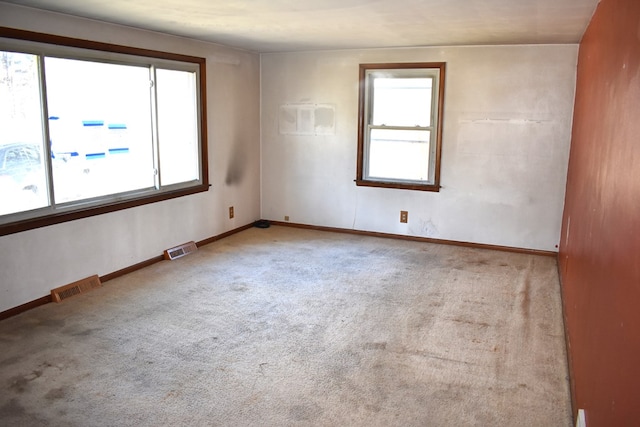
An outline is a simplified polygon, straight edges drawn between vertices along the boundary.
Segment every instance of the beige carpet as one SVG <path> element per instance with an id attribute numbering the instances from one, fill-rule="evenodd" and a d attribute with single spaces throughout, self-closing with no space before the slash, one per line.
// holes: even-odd
<path id="1" fill-rule="evenodd" d="M 207 246 L 180 260 L 166 261 L 106 283 L 102 288 L 57 304 L 49 304 L 0 322 L 0 425 L 15 426 L 457 426 L 571 426 L 571 419 L 557 268 L 553 258 L 288 228 L 273 227 L 246 231 Z"/>

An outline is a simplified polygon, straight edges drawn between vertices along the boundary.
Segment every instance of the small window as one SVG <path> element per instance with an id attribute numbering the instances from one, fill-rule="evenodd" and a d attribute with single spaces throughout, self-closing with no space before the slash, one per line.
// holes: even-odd
<path id="1" fill-rule="evenodd" d="M 445 68 L 445 63 L 409 63 L 405 64 L 360 64 L 359 128 L 358 143 L 357 185 L 433 191 L 439 191 L 439 176 L 441 147 Z"/>

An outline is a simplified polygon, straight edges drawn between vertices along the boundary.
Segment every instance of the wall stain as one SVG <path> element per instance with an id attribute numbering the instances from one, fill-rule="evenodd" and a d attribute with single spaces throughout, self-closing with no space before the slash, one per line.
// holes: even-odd
<path id="1" fill-rule="evenodd" d="M 244 178 L 246 165 L 247 164 L 246 155 L 243 145 L 240 141 L 237 141 L 233 146 L 233 150 L 230 158 L 225 181 L 226 185 L 233 185 L 240 184 Z"/>

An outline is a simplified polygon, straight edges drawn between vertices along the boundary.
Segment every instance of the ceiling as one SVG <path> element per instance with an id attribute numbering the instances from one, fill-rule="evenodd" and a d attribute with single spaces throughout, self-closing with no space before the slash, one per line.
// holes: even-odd
<path id="1" fill-rule="evenodd" d="M 494 44 L 538 44 L 579 43 L 599 0 L 289 0 L 9 0 L 5 2 L 208 41 L 257 52 L 272 52 L 333 49 Z"/>

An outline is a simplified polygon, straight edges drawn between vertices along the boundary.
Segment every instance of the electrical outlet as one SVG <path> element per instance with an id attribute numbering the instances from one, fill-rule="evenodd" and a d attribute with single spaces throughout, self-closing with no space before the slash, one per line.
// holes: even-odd
<path id="1" fill-rule="evenodd" d="M 408 211 L 400 211 L 400 222 L 403 223 L 408 223 Z"/>
<path id="2" fill-rule="evenodd" d="M 285 216 L 284 217 L 284 221 L 287 221 L 288 223 L 289 219 L 289 216 L 287 215 Z"/>
<path id="3" fill-rule="evenodd" d="M 232 206 L 230 207 L 229 208 L 229 218 L 232 219 L 234 218 L 234 207 Z"/>

